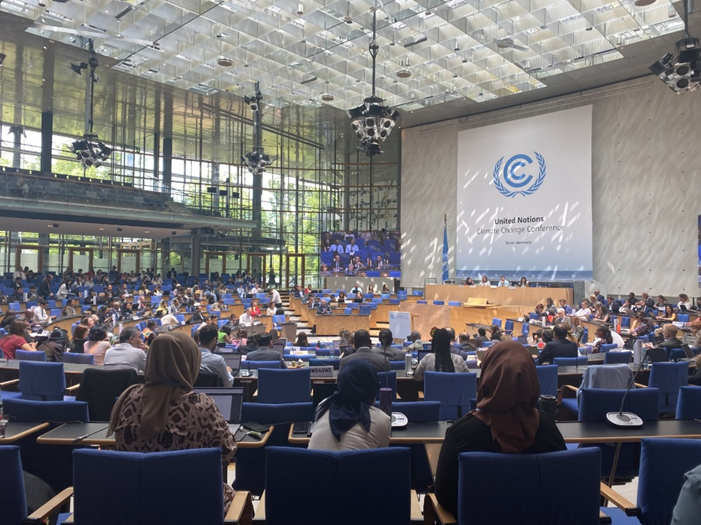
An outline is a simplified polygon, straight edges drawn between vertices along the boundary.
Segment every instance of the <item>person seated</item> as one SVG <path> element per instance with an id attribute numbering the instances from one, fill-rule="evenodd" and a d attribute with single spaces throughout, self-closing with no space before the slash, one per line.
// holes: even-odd
<path id="1" fill-rule="evenodd" d="M 613 344 L 613 340 L 612 333 L 607 326 L 598 326 L 595 334 L 596 338 L 592 347 L 592 354 L 601 352 L 601 346 L 604 344 Z"/>
<path id="2" fill-rule="evenodd" d="M 316 412 L 312 436 L 308 446 L 309 450 L 355 450 L 388 447 L 390 437 L 391 421 L 389 416 L 374 406 L 379 390 L 377 374 L 372 364 L 363 360 L 356 360 L 348 363 L 339 374 L 337 391 L 321 402 Z"/>
<path id="3" fill-rule="evenodd" d="M 567 327 L 562 323 L 557 323 L 553 329 L 553 333 L 556 338 L 552 341 L 546 343 L 538 358 L 538 365 L 549 364 L 553 364 L 553 359 L 557 357 L 578 357 L 578 344 L 567 339 L 568 333 Z"/>
<path id="4" fill-rule="evenodd" d="M 475 286 L 475 284 L 472 278 L 471 277 L 467 277 L 464 284 L 466 286 Z"/>
<path id="5" fill-rule="evenodd" d="M 701 511 L 701 465 L 684 474 L 684 482 L 673 511 L 672 521 L 670 525 L 697 525 Z"/>
<path id="6" fill-rule="evenodd" d="M 676 348 L 681 348 L 683 343 L 677 336 L 678 334 L 678 330 L 676 326 L 670 323 L 663 326 L 662 329 L 662 334 L 664 338 L 663 342 L 659 343 L 658 347 L 667 350 L 668 354 L 671 349 Z"/>
<path id="7" fill-rule="evenodd" d="M 207 325 L 198 330 L 199 338 L 199 347 L 201 354 L 199 370 L 208 373 L 218 375 L 221 379 L 223 387 L 230 387 L 233 385 L 233 378 L 230 367 L 227 366 L 224 358 L 220 355 L 211 353 L 218 344 L 218 329 L 216 325 Z"/>
<path id="8" fill-rule="evenodd" d="M 388 283 L 383 283 L 381 293 L 384 294 L 390 294 L 391 292 L 387 284 Z"/>
<path id="9" fill-rule="evenodd" d="M 376 372 L 384 372 L 389 370 L 389 365 L 384 356 L 376 352 L 371 349 L 371 339 L 367 330 L 360 329 L 355 332 L 353 338 L 353 345 L 356 351 L 351 354 L 341 358 L 339 369 L 339 374 L 347 364 L 356 360 L 364 360 L 369 362 L 374 368 Z"/>
<path id="10" fill-rule="evenodd" d="M 358 302 L 359 303 L 363 301 L 363 293 L 359 283 L 356 282 L 355 286 L 351 289 L 350 293 L 355 295 L 354 302 Z"/>
<path id="11" fill-rule="evenodd" d="M 390 361 L 400 361 L 405 359 L 405 353 L 403 350 L 392 347 L 393 337 L 391 330 L 387 329 L 382 329 L 379 333 L 378 338 L 380 343 L 380 347 L 376 347 L 374 350 L 384 358 L 388 359 Z"/>
<path id="12" fill-rule="evenodd" d="M 271 301 L 268 306 L 266 310 L 266 315 L 271 317 L 277 314 L 277 307 L 274 301 Z"/>
<path id="13" fill-rule="evenodd" d="M 239 318 L 239 324 L 243 326 L 249 326 L 253 324 L 254 320 L 254 318 L 252 314 L 251 308 L 247 308 L 244 312 Z"/>
<path id="14" fill-rule="evenodd" d="M 504 275 L 501 275 L 499 281 L 497 285 L 497 287 L 510 287 L 511 285 L 508 280 L 506 280 Z"/>
<path id="15" fill-rule="evenodd" d="M 91 327 L 88 333 L 88 339 L 84 344 L 84 353 L 94 355 L 95 365 L 103 365 L 106 352 L 111 346 L 108 338 L 109 334 L 105 326 L 101 324 Z"/>
<path id="16" fill-rule="evenodd" d="M 567 303 L 565 299 L 560 299 L 559 302 L 559 306 L 565 310 L 565 314 L 569 316 L 570 315 L 572 314 L 572 309 Z"/>
<path id="17" fill-rule="evenodd" d="M 287 368 L 287 367 L 283 359 L 278 352 L 272 349 L 272 337 L 267 332 L 259 335 L 257 339 L 258 349 L 248 352 L 246 359 L 248 361 L 281 361 L 281 368 Z"/>
<path id="18" fill-rule="evenodd" d="M 329 305 L 325 299 L 321 299 L 321 301 L 316 311 L 317 315 L 331 315 L 332 313 Z"/>
<path id="19" fill-rule="evenodd" d="M 630 335 L 636 337 L 640 337 L 648 334 L 654 331 L 654 325 L 652 321 L 646 317 L 644 311 L 638 311 L 635 316 L 631 323 Z"/>
<path id="20" fill-rule="evenodd" d="M 678 311 L 682 312 L 686 312 L 692 310 L 693 306 L 687 294 L 682 293 L 678 295 L 679 301 L 676 307 Z"/>
<path id="21" fill-rule="evenodd" d="M 148 353 L 144 383 L 129 387 L 118 399 L 111 414 L 108 435 L 115 434 L 115 447 L 117 451 L 134 452 L 163 452 L 188 449 L 211 448 L 221 449 L 223 462 L 227 462 L 235 455 L 236 443 L 227 423 L 214 402 L 208 395 L 194 393 L 193 387 L 200 369 L 201 354 L 192 338 L 183 333 L 171 332 L 157 337 Z M 234 496 L 234 490 L 224 482 L 224 512 L 228 510 Z"/>
<path id="22" fill-rule="evenodd" d="M 104 358 L 104 365 L 116 365 L 130 367 L 134 369 L 137 373 L 141 373 L 145 372 L 146 362 L 146 351 L 150 348 L 141 340 L 141 332 L 135 327 L 126 327 L 119 333 L 119 343 L 108 350 L 107 351 Z"/>
<path id="23" fill-rule="evenodd" d="M 468 372 L 469 370 L 464 360 L 460 355 L 451 353 L 450 349 L 452 338 L 449 331 L 445 329 L 438 329 L 433 333 L 432 344 L 433 352 L 428 354 L 420 361 L 415 370 L 413 376 L 416 381 L 423 381 L 425 372 L 427 371 L 446 372 Z"/>
<path id="24" fill-rule="evenodd" d="M 15 318 L 9 325 L 8 333 L 0 339 L 0 350 L 2 350 L 3 356 L 6 359 L 15 359 L 16 350 L 36 351 L 36 342 L 27 342 L 25 335 L 28 325 L 25 321 Z"/>
<path id="25" fill-rule="evenodd" d="M 578 345 L 580 344 L 583 338 L 584 334 L 584 329 L 579 318 L 574 316 L 569 318 L 570 322 L 565 324 L 570 332 L 570 339 Z"/>
<path id="26" fill-rule="evenodd" d="M 257 301 L 253 301 L 250 308 L 250 312 L 251 316 L 256 317 L 260 317 L 261 313 L 259 305 Z"/>
<path id="27" fill-rule="evenodd" d="M 465 332 L 461 332 L 458 337 L 458 345 L 461 351 L 466 352 L 470 351 L 474 351 L 476 348 L 474 341 L 475 340 L 471 340 L 469 333 Z"/>
<path id="28" fill-rule="evenodd" d="M 436 473 L 435 493 L 439 503 L 456 516 L 458 503 L 458 455 L 465 452 L 487 452 L 517 454 L 534 454 L 566 450 L 565 442 L 553 419 L 536 408 L 540 393 L 540 385 L 536 369 L 528 351 L 519 343 L 511 341 L 497 343 L 486 353 L 482 364 L 481 375 L 477 393 L 477 408 L 456 421 L 447 431 L 440 453 Z"/>
<path id="29" fill-rule="evenodd" d="M 590 303 L 586 300 L 583 300 L 579 309 L 571 315 L 582 319 L 580 320 L 588 321 L 591 315 Z"/>
<path id="30" fill-rule="evenodd" d="M 594 316 L 594 320 L 603 323 L 609 323 L 611 315 L 608 307 L 599 302 L 597 302 L 595 306 L 595 310 L 596 312 Z"/>
<path id="31" fill-rule="evenodd" d="M 489 280 L 486 275 L 482 275 L 481 280 L 479 284 L 479 286 L 484 286 L 488 287 L 491 286 L 491 282 Z"/>
<path id="32" fill-rule="evenodd" d="M 151 318 L 147 323 L 146 327 L 143 331 L 142 334 L 145 339 L 146 344 L 150 347 L 153 341 L 158 334 L 158 327 L 156 321 Z"/>
<path id="33" fill-rule="evenodd" d="M 495 341 L 500 341 L 502 337 L 503 334 L 500 327 L 497 325 L 491 325 L 490 328 L 490 340 Z"/>
<path id="34" fill-rule="evenodd" d="M 486 330 L 483 328 L 478 328 L 478 334 L 475 338 L 474 340 L 477 348 L 481 348 L 483 344 L 484 343 L 490 340 L 487 336 L 486 334 Z"/>
<path id="35" fill-rule="evenodd" d="M 528 287 L 529 285 L 527 278 L 524 276 L 522 276 L 519 282 L 519 287 Z"/>
<path id="36" fill-rule="evenodd" d="M 566 316 L 566 314 L 564 308 L 557 308 L 556 313 L 553 319 L 553 324 L 562 323 L 568 324 L 569 319 Z"/>
<path id="37" fill-rule="evenodd" d="M 409 335 L 408 340 L 412 342 L 407 348 L 406 346 L 406 351 L 410 353 L 416 351 L 423 349 L 423 343 L 421 340 L 421 334 L 417 331 L 413 330 Z"/>

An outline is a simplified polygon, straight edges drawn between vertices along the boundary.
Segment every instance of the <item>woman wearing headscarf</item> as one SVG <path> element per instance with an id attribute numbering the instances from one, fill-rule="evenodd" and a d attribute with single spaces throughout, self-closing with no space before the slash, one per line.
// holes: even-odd
<path id="1" fill-rule="evenodd" d="M 153 342 L 148 353 L 145 374 L 145 384 L 135 385 L 127 389 L 118 399 L 111 413 L 109 434 L 115 433 L 116 449 L 120 451 L 139 452 L 158 452 L 202 448 L 221 448 L 223 461 L 232 458 L 236 450 L 236 444 L 227 423 L 211 398 L 207 395 L 194 393 L 193 386 L 199 372 L 201 353 L 193 339 L 183 333 L 173 332 L 159 335 Z M 233 489 L 224 483 L 225 513 L 230 505 L 234 495 Z"/>
<path id="2" fill-rule="evenodd" d="M 525 453 L 530 454 L 552 452 L 566 449 L 564 440 L 553 419 L 535 408 L 540 394 L 540 386 L 535 366 L 529 352 L 518 342 L 499 342 L 487 351 L 482 362 L 482 370 L 477 395 L 477 409 L 460 418 L 447 430 L 438 461 L 435 490 L 439 503 L 457 516 L 458 490 L 458 454 L 465 452 Z"/>
<path id="3" fill-rule="evenodd" d="M 308 448 L 322 450 L 354 450 L 386 447 L 389 443 L 391 424 L 389 416 L 373 405 L 379 389 L 377 375 L 372 365 L 365 360 L 355 360 L 347 362 L 338 378 L 338 390 L 320 404 L 317 410 L 313 432 Z"/>

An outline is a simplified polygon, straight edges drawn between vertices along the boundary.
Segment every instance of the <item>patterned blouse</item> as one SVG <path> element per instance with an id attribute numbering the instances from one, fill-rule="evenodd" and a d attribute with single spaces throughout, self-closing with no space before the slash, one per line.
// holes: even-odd
<path id="1" fill-rule="evenodd" d="M 140 423 L 143 406 L 143 385 L 132 390 L 124 401 L 115 431 L 116 449 L 120 451 L 135 452 L 160 452 L 176 450 L 207 448 L 221 448 L 223 461 L 231 459 L 236 451 L 236 443 L 227 423 L 209 396 L 192 392 L 186 393 L 176 399 L 171 405 L 165 429 L 158 436 L 145 441 L 140 435 Z M 234 496 L 234 489 L 224 481 L 224 494 L 225 512 L 227 512 Z"/>

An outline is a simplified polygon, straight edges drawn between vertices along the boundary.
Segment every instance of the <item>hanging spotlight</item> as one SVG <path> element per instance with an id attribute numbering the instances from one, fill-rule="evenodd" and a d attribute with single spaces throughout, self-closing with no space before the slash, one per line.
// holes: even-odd
<path id="1" fill-rule="evenodd" d="M 351 121 L 351 126 L 360 142 L 359 149 L 371 158 L 384 152 L 380 144 L 386 140 L 394 127 L 399 116 L 398 111 L 383 105 L 383 99 L 375 95 L 376 89 L 376 60 L 379 49 L 376 39 L 376 7 L 373 11 L 372 40 L 369 47 L 369 51 L 372 58 L 372 93 L 370 97 L 366 98 L 360 106 L 346 111 Z"/>
<path id="2" fill-rule="evenodd" d="M 701 47 L 699 38 L 691 35 L 688 30 L 689 0 L 684 0 L 684 37 L 675 43 L 676 55 L 668 53 L 649 67 L 650 71 L 657 76 L 675 93 L 681 94 L 685 91 L 693 91 L 701 87 Z"/>
<path id="3" fill-rule="evenodd" d="M 259 88 L 259 83 L 255 82 L 255 96 L 252 97 L 244 96 L 245 103 L 249 105 L 253 113 L 253 138 L 254 146 L 253 151 L 246 154 L 241 157 L 242 162 L 253 175 L 260 175 L 264 172 L 266 167 L 276 160 L 276 156 L 272 157 L 264 153 L 264 149 L 262 143 L 261 129 L 262 125 L 261 121 L 262 117 L 261 111 L 262 95 Z"/>

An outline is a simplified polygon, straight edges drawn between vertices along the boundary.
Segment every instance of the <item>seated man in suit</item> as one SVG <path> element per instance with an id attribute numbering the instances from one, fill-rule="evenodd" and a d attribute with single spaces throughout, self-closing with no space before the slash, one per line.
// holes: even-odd
<path id="1" fill-rule="evenodd" d="M 363 359 L 368 361 L 374 367 L 376 372 L 383 372 L 389 370 L 389 364 L 382 354 L 374 352 L 371 348 L 372 343 L 368 331 L 360 329 L 356 331 L 353 336 L 353 343 L 356 350 L 355 352 L 341 359 L 339 369 L 339 374 L 343 369 L 344 365 L 351 361 L 358 359 Z"/>
<path id="2" fill-rule="evenodd" d="M 674 324 L 670 323 L 664 325 L 662 329 L 662 334 L 664 338 L 663 342 L 659 343 L 658 347 L 666 350 L 668 354 L 671 349 L 676 348 L 681 348 L 683 343 L 677 336 L 678 332 L 677 328 Z"/>
<path id="3" fill-rule="evenodd" d="M 553 329 L 555 340 L 546 343 L 538 358 L 538 365 L 547 364 L 552 364 L 555 357 L 578 357 L 578 345 L 574 342 L 567 339 L 568 330 L 565 324 L 561 323 L 557 323 Z"/>
<path id="4" fill-rule="evenodd" d="M 271 348 L 272 344 L 272 338 L 267 332 L 259 335 L 257 339 L 258 345 L 258 349 L 248 352 L 246 359 L 249 361 L 281 361 L 281 368 L 287 368 L 279 353 Z"/>

